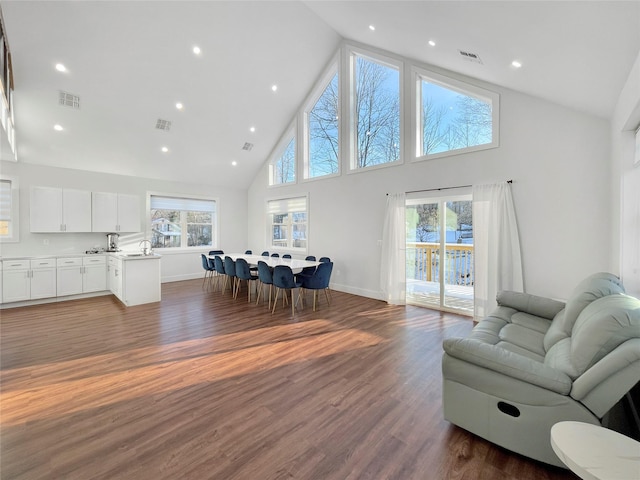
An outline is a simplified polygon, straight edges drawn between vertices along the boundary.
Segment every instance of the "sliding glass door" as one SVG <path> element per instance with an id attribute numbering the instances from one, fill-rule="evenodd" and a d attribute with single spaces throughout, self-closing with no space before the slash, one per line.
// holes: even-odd
<path id="1" fill-rule="evenodd" d="M 433 198 L 417 198 L 407 199 L 406 208 L 406 287 L 407 303 L 472 315 L 473 311 L 473 284 L 474 280 L 472 206 L 470 194 Z"/>

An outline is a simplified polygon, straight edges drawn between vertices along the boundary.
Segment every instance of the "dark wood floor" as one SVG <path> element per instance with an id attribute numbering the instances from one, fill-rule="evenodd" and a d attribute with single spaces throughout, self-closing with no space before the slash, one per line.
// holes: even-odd
<path id="1" fill-rule="evenodd" d="M 334 291 L 331 307 L 323 300 L 317 313 L 308 307 L 292 316 L 291 310 L 280 305 L 272 317 L 266 305 L 249 305 L 241 292 L 237 300 L 202 290 L 200 280 L 163 284 L 161 303 L 125 308 L 112 296 L 1 311 L 1 411 L 0 478 L 5 479 L 133 479 L 137 480 L 186 479 L 256 480 L 277 479 L 518 479 L 576 479 L 571 473 L 541 464 L 498 448 L 443 420 L 441 408 L 441 346 L 443 338 L 466 334 L 472 327 L 470 319 L 416 307 L 395 307 L 373 300 Z"/>

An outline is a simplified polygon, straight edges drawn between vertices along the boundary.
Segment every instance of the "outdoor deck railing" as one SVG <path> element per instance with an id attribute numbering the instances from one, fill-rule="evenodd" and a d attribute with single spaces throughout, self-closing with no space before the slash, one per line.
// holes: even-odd
<path id="1" fill-rule="evenodd" d="M 417 280 L 438 282 L 440 278 L 440 247 L 439 243 L 406 242 L 407 278 L 412 278 Z M 452 244 L 446 243 L 445 248 L 445 263 L 444 270 L 445 284 L 452 285 L 461 285 L 472 286 L 474 282 L 473 258 L 474 248 L 471 244 Z"/>

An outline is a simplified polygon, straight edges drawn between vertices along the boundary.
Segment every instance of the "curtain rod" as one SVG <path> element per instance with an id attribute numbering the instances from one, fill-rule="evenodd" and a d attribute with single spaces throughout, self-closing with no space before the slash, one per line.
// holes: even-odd
<path id="1" fill-rule="evenodd" d="M 468 188 L 474 186 L 472 185 L 461 185 L 459 186 L 454 186 L 435 188 L 419 190 L 409 191 L 405 192 L 406 194 L 417 193 L 434 191 L 438 191 L 451 189 L 464 188 Z M 514 182 L 511 179 L 505 182 L 510 184 Z M 385 195 L 389 195 L 388 193 Z"/>

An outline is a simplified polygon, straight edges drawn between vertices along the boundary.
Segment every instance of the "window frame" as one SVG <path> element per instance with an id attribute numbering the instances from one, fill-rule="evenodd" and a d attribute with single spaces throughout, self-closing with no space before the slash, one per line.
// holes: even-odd
<path id="1" fill-rule="evenodd" d="M 9 225 L 9 233 L 6 235 L 0 235 L 0 243 L 14 243 L 19 242 L 20 225 L 19 218 L 19 182 L 17 177 L 4 175 L 0 175 L 0 180 L 9 183 L 11 202 L 11 206 L 8 219 Z"/>
<path id="2" fill-rule="evenodd" d="M 347 112 L 348 124 L 347 144 L 348 152 L 348 173 L 355 173 L 396 166 L 404 163 L 404 159 L 406 152 L 404 139 L 407 131 L 405 117 L 406 108 L 405 103 L 406 92 L 405 81 L 405 60 L 400 57 L 395 57 L 375 52 L 373 48 L 369 48 L 346 44 L 344 48 L 346 58 L 345 63 L 348 96 L 347 100 L 348 108 Z M 357 143 L 357 127 L 358 119 L 356 115 L 356 77 L 355 65 L 357 55 L 369 60 L 398 70 L 399 128 L 398 132 L 399 152 L 397 160 L 364 167 L 357 167 Z"/>
<path id="3" fill-rule="evenodd" d="M 411 95 L 412 120 L 414 124 L 411 129 L 413 150 L 412 161 L 421 161 L 486 150 L 499 147 L 500 115 L 500 94 L 473 84 L 434 72 L 412 64 L 411 69 L 412 80 Z M 422 95 L 422 84 L 425 80 L 448 90 L 467 96 L 490 102 L 492 111 L 492 141 L 489 143 L 428 154 L 423 154 Z"/>
<path id="4" fill-rule="evenodd" d="M 343 128 L 342 99 L 343 95 L 342 80 L 342 71 L 339 60 L 339 50 L 338 54 L 334 56 L 328 66 L 324 69 L 322 74 L 314 86 L 310 94 L 307 98 L 301 111 L 302 140 L 300 144 L 302 152 L 300 156 L 302 161 L 302 181 L 313 181 L 340 176 L 342 168 L 342 148 Z M 310 138 L 309 115 L 318 102 L 330 83 L 337 74 L 338 94 L 338 102 L 337 111 L 339 116 L 337 129 L 338 135 L 337 171 L 333 173 L 317 176 L 310 177 Z"/>
<path id="5" fill-rule="evenodd" d="M 211 245 L 188 246 L 188 223 L 186 217 L 186 212 L 194 210 L 179 210 L 181 213 L 181 229 L 187 227 L 186 233 L 181 235 L 181 245 L 178 247 L 153 247 L 155 251 L 159 251 L 164 254 L 174 252 L 176 253 L 188 251 L 203 250 L 210 250 L 219 248 L 219 241 L 220 237 L 219 233 L 220 203 L 218 198 L 214 197 L 190 194 L 158 192 L 148 192 L 146 206 L 147 216 L 147 237 L 151 239 L 153 232 L 151 213 L 151 201 L 152 197 L 172 198 L 185 201 L 193 200 L 198 201 L 214 202 L 215 209 L 212 213 L 212 227 L 211 231 L 212 237 Z"/>
<path id="6" fill-rule="evenodd" d="M 281 197 L 275 197 L 267 199 L 265 205 L 267 246 L 266 250 L 280 253 L 283 252 L 289 252 L 299 254 L 305 254 L 309 251 L 310 231 L 309 198 L 309 194 L 297 194 Z M 306 224 L 306 247 L 297 247 L 293 246 L 293 227 L 295 224 L 292 213 L 296 211 L 286 211 L 289 215 L 289 220 L 287 224 L 287 246 L 277 246 L 273 245 L 273 226 L 276 225 L 273 221 L 273 215 L 281 213 L 285 213 L 284 211 L 272 212 L 271 204 L 276 203 L 288 202 L 300 199 L 304 199 L 305 204 Z"/>
<path id="7" fill-rule="evenodd" d="M 279 140 L 274 149 L 269 161 L 269 187 L 279 187 L 287 185 L 292 185 L 297 183 L 299 178 L 298 171 L 299 171 L 298 164 L 298 153 L 299 149 L 298 146 L 297 123 L 295 119 L 286 130 Z M 293 162 L 294 172 L 292 181 L 288 182 L 275 183 L 274 179 L 277 168 L 277 163 L 281 160 L 291 141 L 294 141 L 294 157 Z"/>

